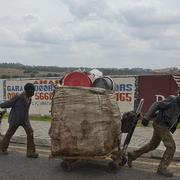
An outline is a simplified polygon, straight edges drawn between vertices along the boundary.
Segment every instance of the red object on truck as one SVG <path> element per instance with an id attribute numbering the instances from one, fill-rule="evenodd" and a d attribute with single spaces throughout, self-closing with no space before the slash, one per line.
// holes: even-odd
<path id="1" fill-rule="evenodd" d="M 90 78 L 89 78 L 87 73 L 76 71 L 69 73 L 64 77 L 63 81 L 63 85 L 66 86 L 72 86 L 87 87 L 92 87 L 92 83 Z"/>
<path id="2" fill-rule="evenodd" d="M 180 81 L 180 75 L 175 76 L 171 75 L 145 75 L 143 76 L 139 76 L 138 79 L 138 98 L 140 99 L 144 99 L 144 103 L 143 107 L 142 112 L 146 112 L 153 102 L 161 100 L 164 98 L 168 97 L 170 95 L 176 95 L 176 93 L 180 85 L 179 81 L 178 83 L 178 77 Z"/>

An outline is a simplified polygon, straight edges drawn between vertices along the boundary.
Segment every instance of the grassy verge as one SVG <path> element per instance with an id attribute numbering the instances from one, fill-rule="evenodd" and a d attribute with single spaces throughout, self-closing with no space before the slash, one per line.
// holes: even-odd
<path id="1" fill-rule="evenodd" d="M 50 122 L 52 119 L 53 118 L 49 115 L 39 116 L 41 115 L 30 115 L 30 120 L 35 121 L 43 121 Z"/>
<path id="2" fill-rule="evenodd" d="M 35 121 L 43 121 L 50 122 L 52 119 L 53 118 L 49 115 L 39 116 L 41 115 L 30 115 L 30 120 Z M 136 128 L 137 127 L 143 127 L 143 124 L 142 126 L 141 121 L 138 121 Z M 6 113 L 4 116 L 5 120 L 6 119 L 8 118 L 8 114 Z M 152 127 L 152 121 L 151 121 L 148 126 L 148 127 Z M 180 122 L 177 127 L 177 129 L 180 129 Z"/>
<path id="3" fill-rule="evenodd" d="M 37 115 L 30 115 L 30 120 L 35 121 L 45 121 L 50 122 L 52 118 L 50 115 L 43 115 L 45 116 Z M 8 115 L 10 114 L 6 113 L 3 118 L 6 119 L 8 119 Z"/>
<path id="4" fill-rule="evenodd" d="M 137 127 L 144 127 L 141 123 L 141 121 L 138 121 L 136 128 Z M 146 127 L 152 127 L 152 123 L 154 122 L 150 121 L 148 126 Z M 180 129 L 180 122 L 177 127 L 177 129 Z"/>

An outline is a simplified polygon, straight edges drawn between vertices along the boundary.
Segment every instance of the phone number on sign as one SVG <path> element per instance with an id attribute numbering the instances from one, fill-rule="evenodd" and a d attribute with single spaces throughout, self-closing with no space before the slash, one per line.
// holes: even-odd
<path id="1" fill-rule="evenodd" d="M 49 92 L 44 93 L 43 91 L 43 93 L 41 92 L 39 93 L 35 93 L 34 97 L 36 101 L 37 100 L 52 100 L 53 94 L 52 92 L 47 93 Z"/>
<path id="2" fill-rule="evenodd" d="M 42 92 L 38 92 L 34 94 L 34 99 L 37 100 L 52 100 L 53 94 L 52 92 L 45 92 L 47 93 Z M 20 93 L 7 93 L 7 99 L 11 99 L 12 98 L 16 95 Z"/>

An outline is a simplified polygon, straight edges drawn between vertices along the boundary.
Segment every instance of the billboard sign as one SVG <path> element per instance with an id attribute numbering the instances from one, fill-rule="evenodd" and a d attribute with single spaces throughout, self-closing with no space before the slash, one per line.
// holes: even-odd
<path id="1" fill-rule="evenodd" d="M 0 79 L 0 103 L 4 102 L 5 98 L 5 80 L 4 79 Z M 1 107 L 0 109 L 1 111 Z"/>
<path id="2" fill-rule="evenodd" d="M 121 77 L 119 78 L 112 78 L 114 81 L 116 85 L 116 98 L 118 105 L 120 109 L 120 112 L 123 113 L 129 111 L 134 110 L 135 91 L 135 84 L 136 78 L 134 77 Z"/>
<path id="3" fill-rule="evenodd" d="M 30 114 L 50 115 L 49 114 L 51 113 L 49 113 L 51 106 L 52 95 L 54 87 L 53 85 L 54 83 L 58 83 L 59 79 L 50 79 L 47 78 L 43 79 L 29 79 L 11 80 L 7 80 L 6 83 L 6 100 L 10 99 L 17 94 L 22 93 L 24 89 L 24 85 L 29 82 L 34 84 L 35 86 L 35 93 L 32 99 L 32 103 L 30 109 Z M 127 76 L 128 77 L 122 77 L 112 78 L 116 85 L 116 99 L 121 112 L 122 113 L 129 111 L 134 110 L 135 90 L 135 84 L 136 78 Z"/>
<path id="4" fill-rule="evenodd" d="M 50 111 L 52 96 L 53 91 L 54 87 L 53 84 L 58 83 L 58 80 L 56 79 L 33 79 L 35 80 L 29 79 L 25 80 L 7 80 L 6 83 L 6 98 L 7 100 L 10 99 L 17 94 L 18 94 L 22 93 L 24 89 L 24 85 L 27 83 L 33 83 L 35 86 L 35 93 L 33 97 L 32 98 L 32 103 L 30 109 L 30 114 L 38 114 L 45 115 L 50 114 L 49 111 Z"/>

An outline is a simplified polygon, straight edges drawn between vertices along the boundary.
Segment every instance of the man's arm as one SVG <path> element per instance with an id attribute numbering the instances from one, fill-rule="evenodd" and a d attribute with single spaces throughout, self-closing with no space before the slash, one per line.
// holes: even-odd
<path id="1" fill-rule="evenodd" d="M 173 96 L 169 96 L 169 97 L 162 101 L 156 102 L 153 103 L 150 107 L 147 112 L 144 116 L 142 120 L 142 124 L 145 126 L 147 126 L 149 122 L 149 120 L 153 119 L 157 114 L 159 110 L 167 109 L 169 107 L 173 100 Z"/>
<path id="2" fill-rule="evenodd" d="M 14 96 L 13 98 L 2 103 L 0 105 L 1 108 L 9 108 L 13 107 L 15 103 L 19 96 L 17 95 L 18 96 Z"/>
<path id="3" fill-rule="evenodd" d="M 147 112 L 144 117 L 145 118 L 148 120 L 149 120 L 156 116 L 157 112 L 160 110 L 166 109 L 171 105 L 172 101 L 172 97 L 171 96 L 162 101 L 154 102 L 151 106 Z"/>

